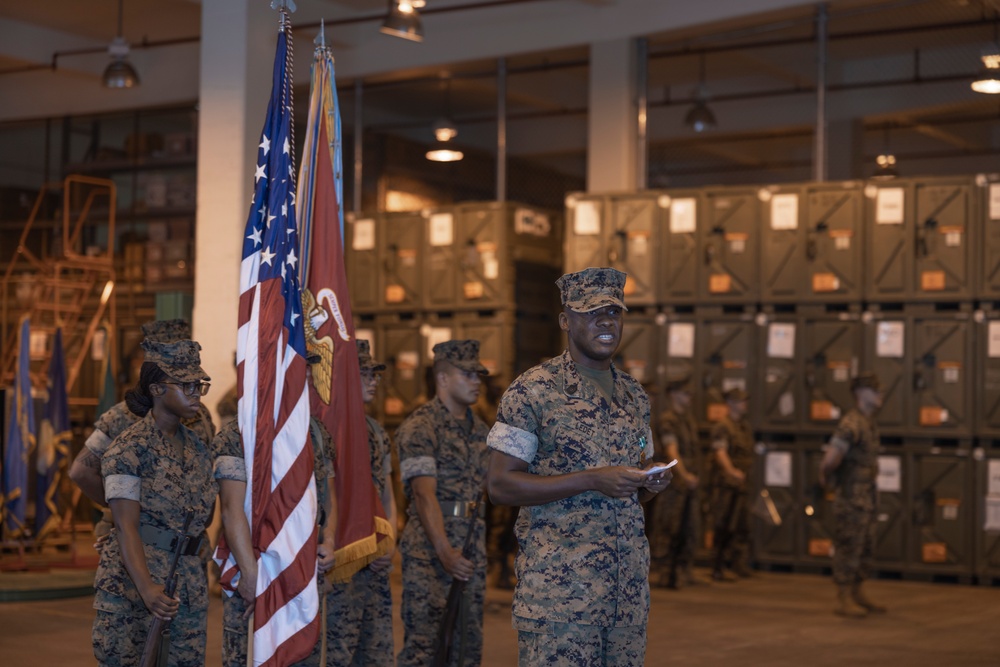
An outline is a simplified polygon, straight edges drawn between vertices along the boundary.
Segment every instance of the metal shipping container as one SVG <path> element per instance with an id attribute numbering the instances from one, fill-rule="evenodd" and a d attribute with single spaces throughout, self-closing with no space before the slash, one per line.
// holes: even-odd
<path id="1" fill-rule="evenodd" d="M 892 312 L 888 313 L 866 313 L 864 356 L 863 370 L 870 370 L 878 374 L 882 386 L 883 404 L 875 418 L 882 432 L 889 435 L 904 434 L 910 425 L 910 405 L 913 392 L 913 380 L 911 358 L 913 332 L 909 325 L 908 317 L 901 313 Z"/>
<path id="2" fill-rule="evenodd" d="M 825 183 L 807 184 L 804 188 L 801 204 L 805 206 L 803 217 L 804 235 L 805 267 L 808 283 L 803 286 L 809 291 L 803 300 L 814 302 L 859 302 L 863 295 L 864 207 L 863 188 L 859 182 L 848 181 L 839 183 Z"/>
<path id="3" fill-rule="evenodd" d="M 811 295 L 810 285 L 803 279 L 806 273 L 806 229 L 803 219 L 805 208 L 803 187 L 796 185 L 785 185 L 761 189 L 757 194 L 760 200 L 761 238 L 760 261 L 761 300 L 774 303 L 801 302 Z"/>
<path id="4" fill-rule="evenodd" d="M 789 438 L 782 440 L 771 438 L 764 442 L 755 464 L 753 486 L 754 492 L 750 495 L 752 523 L 752 542 L 755 559 L 760 563 L 783 564 L 794 564 L 798 558 L 798 543 L 802 490 L 802 452 L 793 439 Z"/>
<path id="5" fill-rule="evenodd" d="M 979 435 L 1000 436 L 1000 311 L 991 309 L 980 313 L 976 318 L 975 331 L 975 347 L 976 385 L 975 398 L 977 409 L 975 410 L 977 422 L 976 431 Z"/>
<path id="6" fill-rule="evenodd" d="M 380 307 L 385 310 L 416 312 L 422 307 L 426 283 L 424 245 L 425 220 L 419 213 L 385 213 L 376 219 L 381 228 L 376 230 L 379 241 L 381 269 L 378 273 L 379 277 Z"/>
<path id="7" fill-rule="evenodd" d="M 704 212 L 698 228 L 699 246 L 702 262 L 699 295 L 701 303 L 755 303 L 759 297 L 759 271 L 760 206 L 757 189 L 742 187 L 706 189 Z"/>
<path id="8" fill-rule="evenodd" d="M 726 406 L 722 395 L 731 388 L 740 388 L 752 393 L 756 385 L 757 333 L 758 327 L 751 312 L 740 315 L 711 315 L 699 317 L 696 332 L 697 366 L 699 395 L 695 397 L 695 411 L 700 421 L 714 422 L 726 415 Z M 753 423 L 758 413 L 756 407 L 760 400 L 760 396 L 750 396 L 750 418 Z"/>
<path id="9" fill-rule="evenodd" d="M 951 447 L 937 447 L 930 443 L 909 443 L 908 448 L 911 452 L 911 482 L 913 541 L 910 548 L 911 570 L 941 574 L 971 575 L 974 567 L 974 529 L 973 482 L 971 452 L 968 440 Z"/>
<path id="10" fill-rule="evenodd" d="M 352 312 L 373 312 L 380 307 L 380 280 L 382 272 L 379 260 L 379 238 L 384 228 L 378 217 L 365 215 L 356 216 L 348 215 L 345 224 L 345 269 L 351 300 Z"/>
<path id="11" fill-rule="evenodd" d="M 910 428 L 916 436 L 932 434 L 951 435 L 971 435 L 973 431 L 973 348 L 972 337 L 973 325 L 968 313 L 961 312 L 951 316 L 913 317 L 910 328 L 913 334 L 912 370 L 913 374 L 912 395 L 913 405 L 910 415 Z"/>
<path id="12" fill-rule="evenodd" d="M 802 398 L 803 371 L 802 352 L 805 342 L 799 319 L 796 315 L 781 315 L 768 318 L 762 314 L 758 316 L 759 322 L 758 353 L 762 366 L 759 385 L 753 389 L 756 397 L 754 402 L 758 404 L 759 425 L 762 430 L 789 432 L 798 431 L 802 420 L 804 406 Z"/>
<path id="13" fill-rule="evenodd" d="M 695 303 L 698 298 L 703 263 L 700 258 L 698 248 L 698 229 L 703 220 L 705 202 L 699 190 L 677 190 L 661 195 L 658 201 L 664 213 L 660 242 L 660 295 L 663 302 L 673 305 Z"/>
<path id="14" fill-rule="evenodd" d="M 979 297 L 985 299 L 1000 299 L 1000 173 L 987 176 L 978 177 L 976 182 L 980 189 L 979 197 L 980 203 L 978 218 L 982 230 L 981 239 L 980 265 L 982 269 L 978 287 Z"/>
<path id="15" fill-rule="evenodd" d="M 831 431 L 841 416 L 855 404 L 854 395 L 850 388 L 850 379 L 858 374 L 862 355 L 862 327 L 858 314 L 842 313 L 842 317 L 834 316 L 804 316 L 801 321 L 801 329 L 803 368 L 803 426 L 807 431 Z"/>

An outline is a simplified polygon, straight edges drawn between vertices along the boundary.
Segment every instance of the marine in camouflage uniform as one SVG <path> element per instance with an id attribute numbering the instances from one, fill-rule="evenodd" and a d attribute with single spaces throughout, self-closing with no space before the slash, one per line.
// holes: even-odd
<path id="1" fill-rule="evenodd" d="M 244 616 L 250 604 L 238 594 L 225 591 L 223 595 L 223 638 L 222 667 L 243 667 L 247 664 L 248 623 Z M 223 426 L 213 443 L 215 457 L 214 476 L 216 480 L 230 480 L 247 484 L 247 478 L 244 452 L 240 436 L 238 420 L 232 419 Z M 332 483 L 328 480 L 334 476 L 332 458 L 332 438 L 319 420 L 310 418 L 310 435 L 313 448 L 317 495 L 317 506 L 321 508 L 318 516 L 321 534 L 327 520 L 322 509 L 329 506 Z M 318 641 L 313 653 L 301 662 L 294 663 L 295 667 L 319 667 L 321 647 Z"/>
<path id="2" fill-rule="evenodd" d="M 464 612 L 457 623 L 449 665 L 479 665 L 481 660 L 486 559 L 485 550 L 485 523 L 480 512 L 487 458 L 486 438 L 489 430 L 470 408 L 478 396 L 479 376 L 489 374 L 478 358 L 478 340 L 452 341 L 435 345 L 434 352 L 437 393 L 434 399 L 416 409 L 400 426 L 396 434 L 404 492 L 409 500 L 409 518 L 401 538 L 403 593 L 401 615 L 404 628 L 404 645 L 397 659 L 398 667 L 425 667 L 433 659 L 440 622 L 453 578 L 442 559 L 455 559 L 454 550 L 462 550 L 471 520 L 474 524 L 473 552 L 459 559 L 471 562 L 470 576 L 465 591 Z M 436 487 L 433 498 L 425 499 L 413 486 L 427 487 L 425 478 L 432 479 Z M 464 407 L 464 417 L 456 417 L 450 410 Z M 421 517 L 419 504 L 426 501 L 428 505 L 425 516 Z M 438 511 L 444 526 L 436 523 Z M 435 530 L 442 539 L 435 544 Z"/>
<path id="3" fill-rule="evenodd" d="M 655 458 L 656 462 L 668 462 L 675 458 L 679 461 L 673 473 L 678 478 L 662 493 L 654 497 L 647 507 L 648 519 L 647 530 L 652 561 L 651 570 L 651 583 L 676 589 L 678 567 L 686 584 L 695 583 L 691 570 L 694 560 L 700 528 L 700 517 L 698 477 L 701 471 L 701 456 L 697 422 L 690 408 L 690 376 L 680 375 L 668 380 L 666 390 L 670 406 L 660 415 L 658 437 Z"/>
<path id="4" fill-rule="evenodd" d="M 649 604 L 649 552 L 640 500 L 663 489 L 669 479 L 667 475 L 648 476 L 637 468 L 654 455 L 649 399 L 639 383 L 610 362 L 620 341 L 625 275 L 613 269 L 588 269 L 557 280 L 565 310 L 560 316 L 560 327 L 569 334 L 569 351 L 521 374 L 504 394 L 491 435 L 490 494 L 497 502 L 522 502 L 516 528 L 520 550 L 515 561 L 517 579 L 512 610 L 514 627 L 518 630 L 519 665 L 593 666 L 598 665 L 641 666 L 644 662 Z"/>
<path id="5" fill-rule="evenodd" d="M 350 581 L 345 583 L 333 583 L 327 596 L 327 664 L 346 667 L 391 667 L 394 663 L 392 601 L 389 577 L 391 554 L 386 554 L 354 574 Z M 395 526 L 395 514 L 391 483 L 387 484 L 391 469 L 390 443 L 383 427 L 376 420 L 366 416 L 373 485 L 387 513 L 390 525 Z M 379 375 L 387 367 L 371 358 L 369 341 L 356 340 L 363 383 L 372 383 L 371 388 L 363 387 L 373 398 Z"/>
<path id="6" fill-rule="evenodd" d="M 885 612 L 884 608 L 871 602 L 862 590 L 862 583 L 871 576 L 877 509 L 877 489 L 879 434 L 873 415 L 881 404 L 881 392 L 878 377 L 872 373 L 863 373 L 852 380 L 852 387 L 858 404 L 842 417 L 832 437 L 822 464 L 821 474 L 824 484 L 832 478 L 835 486 L 834 515 L 836 524 L 834 541 L 833 578 L 838 590 L 838 605 L 835 611 L 839 614 L 849 616 L 863 616 L 870 612 Z"/>
<path id="7" fill-rule="evenodd" d="M 736 388 L 724 393 L 729 413 L 711 428 L 710 443 L 715 456 L 714 476 L 715 496 L 714 506 L 715 526 L 714 538 L 715 562 L 712 578 L 716 580 L 725 580 L 723 568 L 727 565 L 740 576 L 750 576 L 747 560 L 749 556 L 750 519 L 749 487 L 754 455 L 754 440 L 752 428 L 746 416 L 748 395 L 744 390 Z"/>
<path id="8" fill-rule="evenodd" d="M 139 503 L 138 535 L 152 584 L 163 584 L 172 558 L 171 540 L 181 533 L 187 507 L 195 511 L 188 532 L 191 542 L 178 563 L 176 597 L 180 602 L 178 611 L 170 623 L 170 667 L 199 667 L 204 664 L 208 595 L 205 568 L 198 554 L 202 533 L 211 519 L 217 488 L 212 476 L 213 455 L 208 445 L 192 430 L 179 423 L 175 437 L 182 449 L 158 427 L 153 410 L 118 436 L 105 453 L 101 465 L 107 501 L 126 500 Z M 124 563 L 122 541 L 127 539 L 121 527 L 115 527 L 101 553 L 95 584 L 93 647 L 98 663 L 108 667 L 133 667 L 137 664 L 152 617 Z M 189 383 L 209 380 L 200 366 L 199 345 L 191 340 L 165 344 L 147 341 L 143 343 L 147 363 L 154 363 L 175 382 Z"/>

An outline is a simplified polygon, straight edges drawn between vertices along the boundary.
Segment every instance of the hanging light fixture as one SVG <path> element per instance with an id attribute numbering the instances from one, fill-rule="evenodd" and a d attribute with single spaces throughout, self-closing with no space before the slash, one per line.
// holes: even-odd
<path id="1" fill-rule="evenodd" d="M 381 33 L 417 42 L 423 42 L 423 29 L 420 17 L 416 10 L 418 5 L 423 7 L 423 3 L 418 0 L 389 0 L 389 6 L 388 13 L 380 29 Z"/>
<path id="2" fill-rule="evenodd" d="M 891 152 L 889 135 L 890 131 L 888 124 L 884 129 L 884 145 L 883 152 L 876 157 L 876 161 L 877 169 L 872 178 L 876 180 L 889 180 L 895 178 L 899 175 L 896 166 L 897 161 L 895 155 Z"/>
<path id="3" fill-rule="evenodd" d="M 717 123 L 716 117 L 708 106 L 708 100 L 707 89 L 705 83 L 705 57 L 703 53 L 700 60 L 700 64 L 699 85 L 695 96 L 696 100 L 693 106 L 685 116 L 684 123 L 699 133 L 708 128 L 716 127 Z"/>
<path id="4" fill-rule="evenodd" d="M 449 142 L 457 136 L 457 129 L 451 119 L 451 81 L 449 77 L 446 86 L 446 116 L 434 124 L 433 130 L 436 141 L 432 148 L 426 152 L 425 156 L 428 160 L 438 162 L 453 162 L 462 160 L 464 156 L 463 152 L 453 147 Z"/>
<path id="5" fill-rule="evenodd" d="M 119 0 L 118 13 L 118 24 L 117 35 L 108 47 L 108 52 L 112 59 L 104 71 L 102 78 L 103 85 L 108 88 L 130 88 L 138 86 L 140 82 L 137 72 L 128 61 L 129 45 L 124 39 L 122 26 L 123 16 L 123 0 Z"/>
<path id="6" fill-rule="evenodd" d="M 978 78 L 970 84 L 973 91 L 986 94 L 1000 94 L 1000 10 L 998 10 L 994 19 L 994 40 L 982 53 L 981 57 L 983 68 Z"/>

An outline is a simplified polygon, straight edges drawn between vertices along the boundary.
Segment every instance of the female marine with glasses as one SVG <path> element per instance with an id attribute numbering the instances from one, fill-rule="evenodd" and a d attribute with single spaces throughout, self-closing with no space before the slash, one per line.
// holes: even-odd
<path id="1" fill-rule="evenodd" d="M 213 476 L 213 457 L 209 445 L 181 422 L 198 414 L 201 397 L 207 393 L 209 379 L 200 365 L 200 344 L 190 340 L 162 343 L 146 339 L 141 345 L 146 354 L 137 385 L 126 393 L 126 404 L 141 419 L 119 435 L 102 458 L 102 473 L 105 495 L 113 514 L 115 529 L 102 552 L 95 583 L 94 653 L 100 666 L 112 667 L 137 665 L 152 617 L 168 620 L 170 665 L 178 667 L 204 665 L 208 597 L 206 573 L 198 553 L 205 528 L 211 519 L 218 488 Z M 164 593 L 163 586 L 176 544 L 187 537 L 177 568 L 177 587 L 173 598 Z M 188 510 L 193 514 L 185 534 L 183 528 Z"/>

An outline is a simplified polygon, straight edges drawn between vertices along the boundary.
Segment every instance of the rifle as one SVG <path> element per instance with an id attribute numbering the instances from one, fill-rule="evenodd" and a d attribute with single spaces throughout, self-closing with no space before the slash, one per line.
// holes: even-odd
<path id="1" fill-rule="evenodd" d="M 147 635 L 138 667 L 166 667 L 168 663 L 168 657 L 170 640 L 169 621 L 154 617 Z M 190 538 L 188 532 L 195 511 L 189 507 L 186 512 L 184 525 L 178 537 L 173 553 L 171 563 L 164 584 L 164 593 L 170 597 L 175 596 L 176 584 L 176 569 L 182 554 L 186 551 Z"/>
<path id="2" fill-rule="evenodd" d="M 454 642 L 454 632 L 460 606 L 467 582 L 453 578 L 449 592 L 445 609 L 439 628 L 435 653 L 430 667 L 445 667 L 448 662 Z M 462 549 L 462 556 L 468 559 L 471 555 L 470 550 L 476 531 L 480 501 L 475 503 Z"/>

